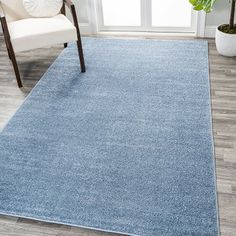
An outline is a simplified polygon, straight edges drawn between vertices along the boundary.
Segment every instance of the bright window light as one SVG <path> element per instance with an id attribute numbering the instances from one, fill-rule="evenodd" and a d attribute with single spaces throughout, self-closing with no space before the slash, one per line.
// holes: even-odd
<path id="1" fill-rule="evenodd" d="M 102 0 L 104 26 L 140 26 L 141 24 L 141 0 Z"/>
<path id="2" fill-rule="evenodd" d="M 191 5 L 190 5 L 188 0 L 152 0 L 152 26 L 167 27 L 190 27 L 191 25 L 191 20 L 192 10 Z"/>

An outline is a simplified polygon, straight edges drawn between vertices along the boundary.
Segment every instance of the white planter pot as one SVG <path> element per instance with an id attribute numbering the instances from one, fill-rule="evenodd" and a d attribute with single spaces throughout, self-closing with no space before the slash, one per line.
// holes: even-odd
<path id="1" fill-rule="evenodd" d="M 232 57 L 236 56 L 236 34 L 228 34 L 220 31 L 217 26 L 216 35 L 216 45 L 218 53 L 224 56 Z"/>

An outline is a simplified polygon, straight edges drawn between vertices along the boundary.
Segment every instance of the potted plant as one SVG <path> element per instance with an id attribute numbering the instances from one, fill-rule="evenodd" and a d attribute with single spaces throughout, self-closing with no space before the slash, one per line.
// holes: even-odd
<path id="1" fill-rule="evenodd" d="M 216 32 L 216 45 L 218 52 L 222 55 L 231 57 L 236 56 L 236 25 L 234 24 L 235 12 L 235 6 L 236 0 L 231 0 L 231 9 L 230 20 L 229 24 L 224 24 L 217 27 Z M 212 8 L 216 0 L 189 0 L 192 5 L 193 5 L 195 10 L 203 10 L 207 13 L 212 11 Z"/>

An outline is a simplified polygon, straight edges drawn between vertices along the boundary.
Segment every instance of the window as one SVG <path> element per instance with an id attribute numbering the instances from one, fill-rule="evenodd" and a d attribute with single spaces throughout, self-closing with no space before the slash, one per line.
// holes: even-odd
<path id="1" fill-rule="evenodd" d="M 99 31 L 128 31 L 159 32 L 182 32 L 180 33 L 188 32 L 192 33 L 196 32 L 197 24 L 196 12 L 192 10 L 190 3 L 186 0 L 116 0 L 96 0 L 98 9 L 98 27 Z"/>

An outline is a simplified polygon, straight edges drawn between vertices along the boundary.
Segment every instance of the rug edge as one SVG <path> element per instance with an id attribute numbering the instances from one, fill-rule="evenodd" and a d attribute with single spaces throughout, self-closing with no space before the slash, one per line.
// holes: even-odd
<path id="1" fill-rule="evenodd" d="M 213 158 L 212 156 L 213 172 L 214 176 L 212 177 L 214 178 L 215 190 L 216 209 L 216 216 L 218 235 L 219 236 L 221 235 L 220 219 L 219 210 L 219 201 L 218 194 L 217 179 L 217 175 L 216 171 L 217 171 L 216 161 L 215 142 L 213 124 L 213 110 L 212 105 L 213 107 L 212 98 L 212 92 L 211 94 L 212 88 L 210 78 L 210 68 L 209 49 L 209 43 L 207 43 L 206 52 L 207 50 L 207 58 L 208 64 L 207 62 L 208 80 L 208 95 L 210 103 L 209 102 L 210 110 L 210 122 L 211 134 L 212 152 Z"/>
<path id="2" fill-rule="evenodd" d="M 140 236 L 142 235 L 127 233 L 129 232 L 124 233 L 126 232 L 115 231 L 103 229 L 98 227 L 94 227 L 78 225 L 69 223 L 65 223 L 57 221 L 44 219 L 34 218 L 36 217 L 25 216 L 14 214 L 9 213 L 5 213 L 1 211 L 0 212 L 0 216 L 5 217 L 10 217 L 19 218 L 27 220 L 31 220 L 40 222 L 44 223 L 55 224 L 60 225 L 69 226 L 82 229 L 92 230 L 100 232 L 109 233 L 119 234 L 125 236 Z"/>

